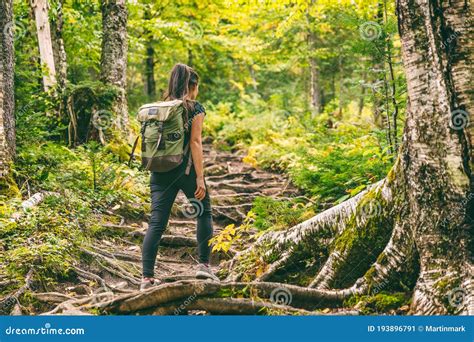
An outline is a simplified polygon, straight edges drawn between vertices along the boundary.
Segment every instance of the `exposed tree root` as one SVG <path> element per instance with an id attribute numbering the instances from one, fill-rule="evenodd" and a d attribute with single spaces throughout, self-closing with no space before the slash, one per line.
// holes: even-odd
<path id="1" fill-rule="evenodd" d="M 334 279 L 336 271 L 336 264 L 341 263 L 348 256 L 341 255 L 341 252 L 337 251 L 333 251 L 324 265 L 312 282 L 310 283 L 309 287 L 313 288 L 324 289 L 330 289 L 330 284 Z"/>
<path id="2" fill-rule="evenodd" d="M 354 218 L 357 214 L 357 209 L 360 208 L 360 203 L 366 199 L 365 195 L 377 192 L 383 194 L 384 200 L 389 201 L 391 194 L 383 189 L 386 185 L 384 181 L 380 181 L 369 188 L 350 199 L 321 213 L 310 219 L 287 230 L 281 231 L 271 231 L 263 235 L 252 245 L 246 250 L 239 253 L 230 261 L 225 265 L 230 269 L 228 280 L 232 281 L 236 281 L 240 279 L 243 273 L 239 269 L 233 267 L 243 259 L 247 258 L 262 249 L 264 258 L 270 256 L 278 263 L 276 268 L 271 266 L 272 262 L 270 262 L 269 270 L 264 275 L 265 279 L 270 278 L 274 273 L 283 268 L 291 259 L 292 254 L 299 250 L 295 247 L 306 246 L 309 250 L 316 245 L 322 238 L 326 243 L 332 241 L 335 237 L 340 236 L 343 231 L 348 227 L 349 223 L 359 226 L 366 224 L 369 218 L 360 222 L 354 222 Z M 280 260 L 284 253 L 284 260 Z M 277 259 L 274 255 L 278 255 Z"/>
<path id="3" fill-rule="evenodd" d="M 85 279 L 97 282 L 99 284 L 104 288 L 110 288 L 106 281 L 104 279 L 97 275 L 82 269 L 76 266 L 73 266 L 74 271 L 80 276 L 84 278 Z"/>
<path id="4" fill-rule="evenodd" d="M 139 278 L 122 267 L 119 262 L 104 255 L 89 250 L 85 248 L 79 248 L 82 252 L 91 256 L 94 257 L 94 261 L 103 269 L 112 274 L 124 280 L 136 285 L 140 284 Z M 103 261 L 104 263 L 100 262 Z"/>
<path id="5" fill-rule="evenodd" d="M 212 297 L 221 293 L 240 293 L 243 291 L 252 293 L 263 299 L 267 298 L 277 303 L 282 302 L 297 308 L 313 309 L 319 306 L 329 307 L 341 305 L 342 301 L 358 291 L 357 288 L 342 290 L 323 291 L 299 286 L 276 283 L 263 282 L 247 283 L 220 283 L 207 281 L 192 280 L 188 281 L 181 281 L 165 284 L 159 286 L 140 293 L 132 293 L 116 297 L 109 301 L 94 304 L 93 306 L 105 312 L 127 314 L 161 306 L 168 303 L 172 303 L 189 298 L 193 300 L 197 298 L 206 297 Z"/>
<path id="6" fill-rule="evenodd" d="M 32 292 L 32 297 L 39 301 L 52 304 L 59 304 L 64 302 L 68 300 L 74 299 L 75 298 L 61 293 L 56 292 L 36 293 Z"/>
<path id="7" fill-rule="evenodd" d="M 32 284 L 33 271 L 34 270 L 30 269 L 25 278 L 25 284 L 13 293 L 0 300 L 0 315 L 9 315 L 12 311 L 16 305 L 20 306 L 19 301 L 19 297 L 23 295 L 26 291 L 30 289 Z"/>
<path id="8" fill-rule="evenodd" d="M 266 315 L 272 314 L 285 315 L 318 315 L 321 313 L 315 312 L 311 312 L 306 310 L 293 308 L 293 307 L 248 299 L 240 298 L 196 298 L 198 299 L 181 302 L 177 302 L 158 307 L 153 312 L 154 315 L 174 315 L 185 314 L 191 311 L 203 311 L 215 315 L 257 315 L 261 314 Z"/>

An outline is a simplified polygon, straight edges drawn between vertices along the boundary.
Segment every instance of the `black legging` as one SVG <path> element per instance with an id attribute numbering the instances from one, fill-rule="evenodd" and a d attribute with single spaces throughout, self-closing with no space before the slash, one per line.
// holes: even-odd
<path id="1" fill-rule="evenodd" d="M 197 236 L 199 260 L 202 263 L 209 263 L 210 250 L 209 241 L 213 234 L 211 207 L 210 197 L 207 190 L 204 200 L 199 201 L 194 198 L 194 193 L 196 189 L 196 174 L 193 166 L 189 175 L 184 175 L 184 168 L 179 166 L 176 170 L 164 173 L 152 173 L 150 181 L 151 191 L 151 217 L 148 229 L 144 238 L 142 251 L 143 269 L 143 276 L 150 278 L 154 276 L 154 267 L 157 253 L 161 237 L 167 226 L 172 206 L 179 191 L 181 189 L 194 206 L 184 208 L 186 217 L 197 217 Z"/>

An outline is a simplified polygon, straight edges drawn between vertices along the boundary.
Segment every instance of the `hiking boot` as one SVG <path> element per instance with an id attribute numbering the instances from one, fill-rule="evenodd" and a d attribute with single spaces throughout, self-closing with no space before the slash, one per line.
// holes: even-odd
<path id="1" fill-rule="evenodd" d="M 140 286 L 140 291 L 144 291 L 148 289 L 149 288 L 157 286 L 161 284 L 161 281 L 151 278 L 152 279 L 148 278 L 146 279 L 142 279 Z"/>
<path id="2" fill-rule="evenodd" d="M 209 265 L 200 263 L 197 268 L 196 274 L 196 278 L 199 279 L 210 279 L 216 281 L 220 281 L 218 277 L 213 273 Z"/>

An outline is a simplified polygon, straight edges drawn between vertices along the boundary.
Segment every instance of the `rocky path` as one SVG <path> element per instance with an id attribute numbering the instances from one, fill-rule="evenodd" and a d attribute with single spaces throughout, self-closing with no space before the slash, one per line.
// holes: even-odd
<path id="1" fill-rule="evenodd" d="M 34 293 L 37 300 L 46 303 L 49 308 L 48 314 L 89 314 L 95 303 L 114 300 L 118 296 L 139 294 L 138 289 L 141 276 L 141 242 L 148 226 L 144 220 L 139 222 L 126 220 L 119 224 L 106 223 L 105 227 L 110 233 L 110 237 L 92 241 L 81 250 L 90 262 L 74 266 L 79 281 L 75 284 L 69 284 L 59 291 L 52 293 Z M 213 208 L 214 234 L 218 234 L 227 224 L 239 225 L 245 219 L 247 212 L 251 209 L 253 200 L 258 196 L 266 196 L 283 199 L 298 196 L 298 190 L 281 175 L 257 169 L 242 162 L 243 152 L 234 153 L 219 151 L 205 144 L 205 158 L 206 180 L 211 195 Z M 192 210 L 184 194 L 180 193 L 174 206 L 168 227 L 162 240 L 156 265 L 155 276 L 168 283 L 180 281 L 193 281 L 197 259 L 195 233 L 195 223 Z M 211 261 L 213 269 L 217 271 L 221 262 L 229 258 L 232 254 L 213 253 Z M 196 307 L 197 311 L 208 312 L 213 310 L 200 310 Z"/>

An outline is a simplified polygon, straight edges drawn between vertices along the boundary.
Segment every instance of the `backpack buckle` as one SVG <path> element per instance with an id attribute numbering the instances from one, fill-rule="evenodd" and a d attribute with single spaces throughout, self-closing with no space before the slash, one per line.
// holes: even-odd
<path id="1" fill-rule="evenodd" d="M 158 130 L 161 134 L 163 131 L 163 121 L 157 121 Z"/>

